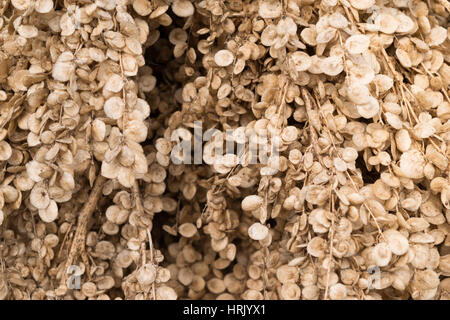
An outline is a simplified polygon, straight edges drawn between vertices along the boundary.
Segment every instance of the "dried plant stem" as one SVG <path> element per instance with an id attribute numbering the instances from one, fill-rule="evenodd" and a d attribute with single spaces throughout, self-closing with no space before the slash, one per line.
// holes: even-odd
<path id="1" fill-rule="evenodd" d="M 318 139 L 317 134 L 314 127 L 313 126 L 311 121 L 312 117 L 312 98 L 309 92 L 304 88 L 302 88 L 302 96 L 305 103 L 308 119 L 309 123 L 309 127 L 311 139 L 312 144 L 317 157 L 320 161 L 320 149 L 318 143 Z"/>
<path id="2" fill-rule="evenodd" d="M 138 182 L 136 179 L 132 186 L 132 191 L 135 202 L 135 206 L 136 210 L 137 210 L 143 214 L 144 212 L 144 208 L 142 203 L 142 199 L 140 193 Z M 150 250 L 150 261 L 153 265 L 154 263 L 154 251 L 152 238 L 151 233 L 149 228 L 146 229 L 146 230 L 148 238 Z M 152 283 L 152 288 L 153 300 L 156 300 L 156 296 L 155 283 Z M 143 246 L 144 250 L 142 261 L 144 265 L 146 262 L 145 246 L 143 242 Z"/>
<path id="3" fill-rule="evenodd" d="M 68 267 L 72 265 L 76 258 L 81 255 L 84 261 L 86 259 L 85 244 L 87 228 L 88 223 L 97 204 L 101 194 L 103 186 L 107 179 L 100 175 L 96 179 L 94 185 L 87 201 L 80 212 L 74 238 L 72 242 L 71 246 L 65 266 L 63 275 L 61 281 L 61 285 L 64 285 L 66 283 L 67 275 L 66 271 Z M 88 265 L 85 266 L 88 268 Z"/>

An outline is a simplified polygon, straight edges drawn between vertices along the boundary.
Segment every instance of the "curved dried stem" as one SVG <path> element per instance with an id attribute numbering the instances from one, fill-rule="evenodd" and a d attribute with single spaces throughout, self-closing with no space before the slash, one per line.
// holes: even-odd
<path id="1" fill-rule="evenodd" d="M 86 238 L 87 227 L 92 214 L 96 207 L 98 202 L 101 195 L 103 186 L 107 179 L 101 175 L 96 178 L 94 185 L 90 194 L 88 200 L 83 207 L 78 217 L 78 220 L 74 238 L 71 245 L 67 260 L 66 261 L 62 278 L 61 279 L 61 286 L 65 285 L 67 278 L 67 268 L 70 267 L 79 256 L 82 256 L 83 260 L 86 260 L 85 244 Z M 88 265 L 86 265 L 87 270 L 88 272 Z M 89 272 L 86 273 L 89 275 Z"/>

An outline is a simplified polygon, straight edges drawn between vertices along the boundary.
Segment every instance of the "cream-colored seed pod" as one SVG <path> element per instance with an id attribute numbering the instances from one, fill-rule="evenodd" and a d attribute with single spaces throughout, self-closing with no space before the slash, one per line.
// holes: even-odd
<path id="1" fill-rule="evenodd" d="M 358 55 L 356 54 L 361 54 L 368 50 L 370 43 L 370 39 L 368 36 L 360 34 L 356 34 L 358 35 L 353 35 L 348 38 L 345 43 L 345 48 L 349 54 Z"/>
<path id="2" fill-rule="evenodd" d="M 261 207 L 263 203 L 263 198 L 257 195 L 252 195 L 245 197 L 242 201 L 241 205 L 243 210 L 248 211 L 252 211 L 257 209 Z"/>
<path id="3" fill-rule="evenodd" d="M 92 297 L 96 295 L 97 289 L 97 287 L 95 283 L 91 282 L 87 282 L 83 284 L 81 288 L 81 292 L 86 296 L 88 297 Z"/>
<path id="4" fill-rule="evenodd" d="M 125 108 L 125 104 L 123 100 L 120 97 L 114 96 L 105 101 L 104 110 L 106 115 L 110 118 L 114 120 L 116 120 L 122 117 Z"/>
<path id="5" fill-rule="evenodd" d="M 54 4 L 52 0 L 36 0 L 35 3 L 35 8 L 36 12 L 44 14 L 45 13 L 49 13 L 53 8 Z"/>
<path id="6" fill-rule="evenodd" d="M 137 274 L 136 273 L 136 278 L 141 286 L 147 286 L 153 283 L 156 279 L 156 267 L 152 264 L 148 263 L 139 268 Z"/>
<path id="7" fill-rule="evenodd" d="M 362 104 L 358 104 L 357 106 L 357 110 L 361 117 L 368 119 L 375 117 L 379 112 L 380 110 L 379 103 L 377 99 L 371 96 L 370 95 L 368 103 Z"/>
<path id="8" fill-rule="evenodd" d="M 169 35 L 169 42 L 174 45 L 180 44 L 186 42 L 188 38 L 188 35 L 186 31 L 180 28 L 175 28 L 173 29 L 172 29 Z"/>
<path id="9" fill-rule="evenodd" d="M 112 92 L 117 93 L 121 91 L 123 87 L 123 80 L 121 76 L 117 74 L 113 74 L 109 76 L 106 82 L 104 88 Z"/>
<path id="10" fill-rule="evenodd" d="M 293 283 L 287 283 L 283 284 L 280 291 L 281 295 L 282 300 L 299 300 L 301 295 L 301 290 L 299 286 L 297 284 Z"/>
<path id="11" fill-rule="evenodd" d="M 50 223 L 56 220 L 58 216 L 58 207 L 55 201 L 54 200 L 50 200 L 49 205 L 44 209 L 39 209 L 39 215 L 43 222 Z"/>
<path id="12" fill-rule="evenodd" d="M 388 265 L 390 261 L 392 256 L 392 252 L 389 245 L 386 243 L 378 243 L 373 249 L 372 253 L 372 257 L 377 266 L 383 267 Z"/>
<path id="13" fill-rule="evenodd" d="M 347 296 L 347 291 L 346 286 L 340 283 L 336 283 L 329 288 L 329 295 L 331 300 L 344 300 Z"/>
<path id="14" fill-rule="evenodd" d="M 295 283 L 299 280 L 299 275 L 298 268 L 296 267 L 291 266 L 287 265 L 283 265 L 283 266 L 278 267 L 276 273 L 277 278 L 282 284 L 289 283 Z"/>
<path id="15" fill-rule="evenodd" d="M 307 246 L 307 252 L 314 257 L 320 258 L 324 256 L 327 245 L 327 244 L 326 240 L 320 237 L 313 237 L 309 242 Z"/>
<path id="16" fill-rule="evenodd" d="M 7 161 L 12 155 L 12 149 L 8 142 L 4 141 L 0 141 L 0 161 Z"/>
<path id="17" fill-rule="evenodd" d="M 375 0 L 349 0 L 351 6 L 358 10 L 366 10 L 373 6 L 375 4 Z"/>
<path id="18" fill-rule="evenodd" d="M 367 86 L 356 82 L 353 82 L 347 89 L 347 94 L 348 98 L 354 103 L 357 104 L 364 104 L 369 103 L 369 101 L 371 97 L 369 89 Z"/>
<path id="19" fill-rule="evenodd" d="M 178 230 L 180 234 L 184 237 L 188 238 L 192 238 L 197 232 L 197 229 L 194 224 L 190 223 L 185 223 L 181 225 L 180 225 Z"/>
<path id="20" fill-rule="evenodd" d="M 405 176 L 405 177 L 413 179 L 421 179 L 424 175 L 425 160 L 422 154 L 417 150 L 409 150 L 401 155 L 400 159 L 399 164 L 400 169 Z"/>
<path id="21" fill-rule="evenodd" d="M 133 8 L 136 12 L 138 14 L 141 16 L 148 16 L 151 12 L 152 14 L 152 5 L 150 1 L 146 0 L 134 0 L 132 3 Z"/>
<path id="22" fill-rule="evenodd" d="M 412 142 L 409 134 L 407 130 L 403 129 L 398 130 L 395 135 L 395 140 L 397 148 L 402 152 L 405 152 L 409 150 Z"/>
<path id="23" fill-rule="evenodd" d="M 177 298 L 177 294 L 173 288 L 166 286 L 161 286 L 157 288 L 156 293 L 156 299 L 159 300 L 176 300 Z"/>
<path id="24" fill-rule="evenodd" d="M 301 51 L 297 51 L 293 53 L 290 56 L 291 61 L 297 72 L 300 72 L 308 70 L 312 63 L 311 57 L 306 53 Z"/>
<path id="25" fill-rule="evenodd" d="M 251 239 L 256 240 L 262 240 L 266 238 L 269 232 L 269 230 L 266 226 L 261 224 L 262 223 L 253 223 L 248 229 L 248 234 Z"/>
<path id="26" fill-rule="evenodd" d="M 393 229 L 390 229 L 383 232 L 383 235 L 387 242 L 391 251 L 395 254 L 398 255 L 402 255 L 406 253 L 408 251 L 409 247 L 409 243 L 407 238 L 398 231 Z"/>
<path id="27" fill-rule="evenodd" d="M 259 6 L 258 12 L 260 17 L 264 19 L 274 19 L 280 17 L 282 12 L 282 6 L 280 2 L 278 1 L 264 0 Z"/>
<path id="28" fill-rule="evenodd" d="M 234 57 L 232 53 L 228 50 L 224 49 L 225 50 L 219 50 L 214 56 L 214 61 L 217 65 L 221 67 L 225 67 L 231 65 L 234 59 Z"/>
<path id="29" fill-rule="evenodd" d="M 387 34 L 393 34 L 397 29 L 399 25 L 399 21 L 392 15 L 387 13 L 380 13 L 375 19 L 374 23 L 378 26 L 380 31 Z"/>
<path id="30" fill-rule="evenodd" d="M 53 67 L 52 74 L 53 78 L 58 81 L 65 82 L 69 80 L 71 75 L 75 72 L 74 55 L 69 51 L 64 51 L 58 58 L 56 62 Z"/>
<path id="31" fill-rule="evenodd" d="M 23 37 L 28 39 L 37 37 L 38 33 L 38 29 L 34 26 L 30 25 L 21 25 L 17 28 L 17 32 Z"/>
<path id="32" fill-rule="evenodd" d="M 31 191 L 30 196 L 30 203 L 35 207 L 38 209 L 44 209 L 48 207 L 50 203 L 50 198 L 48 194 L 48 190 L 40 186 L 36 185 L 35 186 Z"/>
<path id="33" fill-rule="evenodd" d="M 11 3 L 17 10 L 24 10 L 28 9 L 31 5 L 32 4 L 31 0 L 12 0 Z"/>
<path id="34" fill-rule="evenodd" d="M 92 134 L 94 139 L 99 142 L 104 140 L 106 135 L 106 125 L 102 120 L 96 119 L 92 122 Z"/>
<path id="35" fill-rule="evenodd" d="M 218 278 L 213 278 L 207 281 L 207 287 L 209 291 L 215 294 L 219 294 L 225 291 L 226 289 L 225 285 L 223 280 Z"/>
<path id="36" fill-rule="evenodd" d="M 195 9 L 192 3 L 188 0 L 175 0 L 172 4 L 172 11 L 179 17 L 183 17 L 185 18 L 193 15 L 195 10 Z"/>

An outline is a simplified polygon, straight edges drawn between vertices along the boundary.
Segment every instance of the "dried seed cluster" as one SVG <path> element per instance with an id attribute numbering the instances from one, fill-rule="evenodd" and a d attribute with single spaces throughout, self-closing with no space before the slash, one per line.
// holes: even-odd
<path id="1" fill-rule="evenodd" d="M 0 299 L 290 299 L 450 299 L 450 34 L 448 1 L 302 0 L 217 1 L 209 0 L 88 0 L 84 1 L 16 0 L 0 2 L 0 263 Z M 217 129 L 214 138 L 202 142 L 201 163 L 182 162 L 186 155 L 179 148 L 181 141 L 196 145 L 198 122 L 203 130 Z M 246 145 L 238 154 L 215 155 L 225 136 L 235 145 Z M 258 146 L 258 155 L 247 143 Z"/>

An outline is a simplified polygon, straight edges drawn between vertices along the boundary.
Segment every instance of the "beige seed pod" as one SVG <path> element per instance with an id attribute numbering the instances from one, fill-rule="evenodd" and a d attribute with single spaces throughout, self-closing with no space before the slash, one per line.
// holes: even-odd
<path id="1" fill-rule="evenodd" d="M 261 34 L 261 43 L 265 46 L 269 47 L 273 45 L 277 40 L 278 37 L 276 25 L 270 24 L 265 28 Z"/>
<path id="2" fill-rule="evenodd" d="M 425 160 L 422 154 L 417 150 L 409 150 L 401 155 L 400 160 L 399 166 L 401 171 L 405 177 L 413 179 L 421 179 L 424 175 Z"/>
<path id="3" fill-rule="evenodd" d="M 340 13 L 338 12 L 334 12 L 329 16 L 328 21 L 329 25 L 335 28 L 339 29 L 343 29 L 347 27 L 349 23 L 346 17 Z"/>
<path id="4" fill-rule="evenodd" d="M 129 215 L 129 211 L 120 207 L 116 205 L 112 205 L 111 207 L 110 205 L 106 211 L 106 218 L 111 222 L 115 224 L 120 225 L 126 222 L 127 222 Z"/>
<path id="5" fill-rule="evenodd" d="M 378 114 L 380 110 L 379 103 L 377 99 L 371 96 L 370 95 L 368 103 L 362 104 L 358 104 L 357 106 L 357 110 L 360 115 L 364 118 L 368 119 L 372 118 Z"/>
<path id="6" fill-rule="evenodd" d="M 215 294 L 219 294 L 225 291 L 226 289 L 225 285 L 223 280 L 218 278 L 213 278 L 207 281 L 207 287 L 209 291 Z"/>
<path id="7" fill-rule="evenodd" d="M 181 225 L 180 225 L 178 230 L 180 234 L 184 237 L 188 238 L 192 238 L 197 232 L 197 229 L 194 224 L 190 223 L 185 223 Z"/>
<path id="8" fill-rule="evenodd" d="M 392 253 L 390 247 L 387 243 L 380 243 L 375 246 L 371 252 L 371 255 L 373 260 L 377 266 L 383 267 L 388 265 L 391 259 L 392 255 Z"/>
<path id="9" fill-rule="evenodd" d="M 353 82 L 347 89 L 347 95 L 348 97 L 353 103 L 358 104 L 364 104 L 369 103 L 369 101 L 371 97 L 369 89 L 366 85 L 361 84 L 357 82 Z"/>
<path id="10" fill-rule="evenodd" d="M 393 34 L 397 29 L 399 25 L 399 21 L 392 15 L 387 13 L 380 13 L 375 19 L 374 24 L 378 26 L 380 31 L 386 34 Z"/>
<path id="11" fill-rule="evenodd" d="M 94 140 L 99 141 L 99 142 L 104 140 L 106 135 L 106 127 L 105 123 L 102 120 L 96 119 L 92 122 L 92 133 Z"/>
<path id="12" fill-rule="evenodd" d="M 232 62 L 233 62 L 234 58 L 233 54 L 228 50 L 224 49 L 225 50 L 219 50 L 214 56 L 214 61 L 218 66 L 223 67 L 229 66 Z"/>
<path id="13" fill-rule="evenodd" d="M 413 31 L 417 28 L 415 23 L 410 17 L 403 13 L 400 12 L 395 15 L 395 18 L 398 22 L 398 26 L 396 30 L 396 33 L 401 33 L 405 34 L 415 32 Z"/>
<path id="14" fill-rule="evenodd" d="M 261 240 L 265 239 L 268 235 L 269 231 L 268 228 L 260 223 L 253 223 L 248 229 L 248 234 L 251 239 L 256 240 Z"/>
<path id="15" fill-rule="evenodd" d="M 368 36 L 360 34 L 356 34 L 358 35 L 353 35 L 348 38 L 345 43 L 345 48 L 348 53 L 354 55 L 361 54 L 367 51 L 369 47 L 370 43 L 370 39 Z"/>
<path id="16" fill-rule="evenodd" d="M 12 0 L 11 3 L 17 10 L 24 10 L 28 9 L 31 5 L 32 4 L 31 0 Z"/>
<path id="17" fill-rule="evenodd" d="M 97 289 L 97 287 L 95 283 L 91 282 L 87 282 L 83 284 L 81 288 L 81 292 L 86 296 L 88 297 L 92 297 L 96 295 Z"/>
<path id="18" fill-rule="evenodd" d="M 259 6 L 258 13 L 261 18 L 266 19 L 274 19 L 280 17 L 282 12 L 282 7 L 281 2 L 273 0 L 264 0 Z"/>
<path id="19" fill-rule="evenodd" d="M 105 101 L 104 110 L 106 115 L 110 118 L 114 120 L 116 120 L 122 117 L 125 108 L 125 104 L 123 100 L 120 97 L 114 96 Z"/>
<path id="20" fill-rule="evenodd" d="M 257 209 L 261 207 L 263 203 L 263 198 L 257 195 L 252 195 L 245 197 L 242 201 L 241 206 L 243 210 L 248 211 L 252 211 Z"/>
<path id="21" fill-rule="evenodd" d="M 395 139 L 396 145 L 399 151 L 404 152 L 408 151 L 410 149 L 411 145 L 412 142 L 410 137 L 408 131 L 404 129 L 401 129 L 395 133 Z"/>
<path id="22" fill-rule="evenodd" d="M 375 0 L 349 0 L 351 6 L 358 10 L 366 10 L 373 6 L 375 4 Z"/>
<path id="23" fill-rule="evenodd" d="M 185 286 L 189 286 L 192 283 L 194 274 L 190 268 L 181 268 L 178 272 L 177 277 L 178 281 Z"/>
<path id="24" fill-rule="evenodd" d="M 287 126 L 286 129 L 285 127 L 281 133 L 281 137 L 283 141 L 287 143 L 291 143 L 297 140 L 298 138 L 298 129 L 294 126 Z"/>
<path id="25" fill-rule="evenodd" d="M 12 149 L 8 142 L 7 142 L 3 140 L 1 141 L 0 142 L 0 161 L 7 161 L 12 155 Z"/>
<path id="26" fill-rule="evenodd" d="M 301 293 L 301 289 L 300 288 L 297 284 L 293 283 L 287 283 L 283 284 L 280 291 L 281 295 L 282 300 L 300 300 Z"/>
<path id="27" fill-rule="evenodd" d="M 35 207 L 38 209 L 44 209 L 48 207 L 50 203 L 50 200 L 47 189 L 37 185 L 35 185 L 30 194 L 30 203 Z"/>
<path id="28" fill-rule="evenodd" d="M 75 69 L 75 65 L 73 61 L 74 59 L 74 55 L 69 51 L 64 51 L 58 58 L 56 62 L 53 66 L 52 75 L 54 79 L 58 81 L 65 82 L 69 80 L 70 76 L 74 73 Z"/>
<path id="29" fill-rule="evenodd" d="M 308 70 L 312 63 L 312 59 L 311 58 L 307 53 L 301 51 L 297 51 L 289 55 L 289 57 L 292 62 L 292 64 L 295 68 L 297 72 L 300 72 Z"/>
<path id="30" fill-rule="evenodd" d="M 289 283 L 295 283 L 299 280 L 299 275 L 298 268 L 296 267 L 291 266 L 287 265 L 283 265 L 279 267 L 278 266 L 276 273 L 277 278 L 282 284 Z"/>
<path id="31" fill-rule="evenodd" d="M 157 288 L 156 293 L 156 299 L 159 300 L 176 300 L 177 298 L 177 294 L 173 288 L 166 286 L 161 286 Z"/>
<path id="32" fill-rule="evenodd" d="M 172 29 L 169 35 L 169 42 L 174 45 L 185 43 L 187 42 L 188 36 L 186 31 L 180 28 L 176 28 Z"/>
<path id="33" fill-rule="evenodd" d="M 398 255 L 402 255 L 408 252 L 409 246 L 408 239 L 398 231 L 393 229 L 390 229 L 383 232 L 383 235 L 387 242 L 391 251 L 395 254 Z"/>
<path id="34" fill-rule="evenodd" d="M 109 76 L 105 84 L 104 88 L 112 92 L 117 93 L 121 91 L 123 87 L 123 80 L 121 76 L 117 74 L 113 74 Z"/>
<path id="35" fill-rule="evenodd" d="M 193 15 L 195 10 L 195 9 L 192 3 L 188 0 L 175 0 L 172 4 L 172 11 L 179 17 L 187 18 L 188 17 Z"/>
<path id="36" fill-rule="evenodd" d="M 133 8 L 136 12 L 138 14 L 141 16 L 147 16 L 151 13 L 152 13 L 153 8 L 151 2 L 147 0 L 134 0 L 132 4 Z"/>
<path id="37" fill-rule="evenodd" d="M 344 70 L 344 66 L 343 62 L 342 57 L 338 56 L 333 56 L 322 59 L 320 62 L 320 67 L 321 71 L 327 75 L 332 76 L 336 76 Z"/>
<path id="38" fill-rule="evenodd" d="M 435 26 L 437 27 L 432 28 L 427 38 L 427 43 L 431 46 L 437 46 L 443 43 L 447 38 L 447 30 L 443 27 L 439 26 Z"/>
<path id="39" fill-rule="evenodd" d="M 140 143 L 146 140 L 148 131 L 148 129 L 143 120 L 132 120 L 130 121 L 129 121 L 125 130 L 124 131 L 124 136 L 125 136 L 129 139 L 135 142 Z"/>
<path id="40" fill-rule="evenodd" d="M 36 0 L 35 3 L 35 8 L 36 12 L 41 13 L 41 14 L 48 13 L 51 11 L 52 11 L 54 5 L 52 0 Z"/>
<path id="41" fill-rule="evenodd" d="M 38 29 L 34 26 L 30 25 L 20 25 L 17 29 L 17 31 L 19 34 L 21 36 L 28 39 L 37 37 L 38 33 Z"/>
<path id="42" fill-rule="evenodd" d="M 43 222 L 50 223 L 56 220 L 58 216 L 58 207 L 55 201 L 54 200 L 50 200 L 49 205 L 44 209 L 39 209 L 39 215 Z"/>
<path id="43" fill-rule="evenodd" d="M 346 286 L 340 283 L 336 283 L 329 288 L 329 295 L 331 300 L 344 300 L 347 296 L 347 290 Z"/>
<path id="44" fill-rule="evenodd" d="M 309 242 L 307 246 L 307 250 L 308 254 L 312 255 L 313 257 L 320 258 L 325 256 L 325 251 L 327 247 L 327 241 L 320 237 L 313 237 Z"/>

